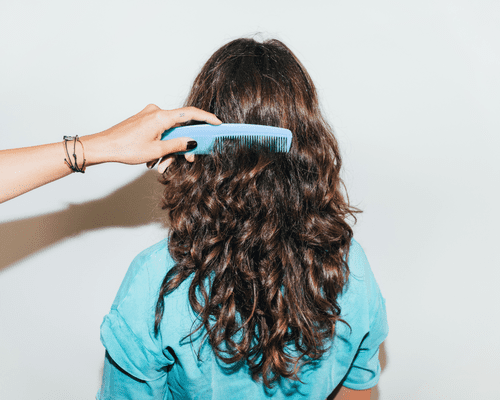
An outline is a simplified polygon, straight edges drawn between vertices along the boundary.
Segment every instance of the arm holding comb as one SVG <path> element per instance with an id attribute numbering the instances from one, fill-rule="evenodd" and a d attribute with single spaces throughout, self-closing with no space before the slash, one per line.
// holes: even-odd
<path id="1" fill-rule="evenodd" d="M 160 140 L 164 131 L 190 120 L 204 121 L 214 125 L 222 123 L 212 114 L 193 107 L 188 107 L 175 110 L 162 110 L 154 105 L 148 105 L 144 110 L 122 122 L 100 133 L 79 137 L 68 137 L 62 142 L 18 149 L 0 150 L 0 203 L 70 174 L 74 171 L 84 172 L 86 167 L 107 162 L 116 162 L 128 164 L 147 163 L 151 167 L 165 155 L 187 150 L 190 139 L 186 137 L 165 141 Z M 159 170 L 166 168 L 169 159 L 160 161 Z M 193 156 L 186 155 L 188 159 Z M 190 143 L 191 149 L 194 143 Z"/>

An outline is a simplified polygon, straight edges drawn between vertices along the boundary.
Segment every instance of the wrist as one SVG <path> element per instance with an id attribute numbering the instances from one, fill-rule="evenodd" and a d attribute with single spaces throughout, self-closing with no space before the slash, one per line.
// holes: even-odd
<path id="1" fill-rule="evenodd" d="M 64 151 L 64 161 L 70 170 L 77 172 L 84 173 L 87 165 L 86 161 L 85 154 L 84 146 L 79 136 L 63 136 L 63 141 L 62 143 Z"/>
<path id="2" fill-rule="evenodd" d="M 86 162 L 86 166 L 90 166 L 103 163 L 107 161 L 104 156 L 104 152 L 102 146 L 96 138 L 94 133 L 94 135 L 89 135 L 81 136 L 80 141 L 82 142 L 84 149 Z"/>

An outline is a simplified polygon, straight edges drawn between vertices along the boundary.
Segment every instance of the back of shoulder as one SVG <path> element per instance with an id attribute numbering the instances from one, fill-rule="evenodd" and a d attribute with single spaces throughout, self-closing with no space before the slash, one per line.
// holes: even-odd
<path id="1" fill-rule="evenodd" d="M 141 269 L 153 264 L 157 264 L 158 262 L 168 260 L 172 260 L 168 251 L 168 239 L 165 239 L 157 243 L 144 250 L 137 255 L 132 262 L 130 269 Z"/>
<path id="2" fill-rule="evenodd" d="M 359 289 L 364 288 L 371 313 L 372 315 L 378 309 L 385 306 L 385 300 L 382 295 L 377 281 L 363 249 L 359 243 L 353 239 L 351 245 L 349 255 L 350 279 L 354 279 L 358 281 L 356 285 Z"/>
<path id="3" fill-rule="evenodd" d="M 116 306 L 124 299 L 133 287 L 137 287 L 148 288 L 156 291 L 158 286 L 163 280 L 166 274 L 175 264 L 170 255 L 168 249 L 168 239 L 165 239 L 144 250 L 135 257 L 129 267 L 114 301 L 112 305 Z"/>
<path id="4" fill-rule="evenodd" d="M 364 280 L 367 269 L 370 269 L 369 263 L 365 253 L 361 245 L 354 239 L 352 239 L 350 248 L 349 249 L 349 255 L 348 262 L 350 273 L 353 277 L 359 280 Z"/>
<path id="5" fill-rule="evenodd" d="M 352 240 L 349 252 L 349 259 L 348 261 L 350 273 L 350 280 L 352 279 L 358 281 L 359 283 L 364 282 L 368 299 L 374 299 L 374 296 L 379 295 L 380 291 L 374 275 L 366 255 L 361 245 L 356 240 L 352 239 Z"/>

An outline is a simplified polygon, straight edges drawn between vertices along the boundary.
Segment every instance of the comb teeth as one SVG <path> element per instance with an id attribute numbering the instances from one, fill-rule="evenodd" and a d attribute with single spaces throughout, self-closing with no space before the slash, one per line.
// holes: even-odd
<path id="1" fill-rule="evenodd" d="M 214 151 L 222 152 L 225 141 L 230 140 L 239 140 L 242 146 L 247 147 L 251 147 L 256 145 L 261 146 L 269 150 L 269 151 L 278 153 L 283 152 L 287 152 L 287 138 L 283 137 L 275 137 L 255 135 L 256 136 L 238 136 L 235 135 L 231 136 L 225 136 L 219 137 L 215 139 L 213 147 Z"/>

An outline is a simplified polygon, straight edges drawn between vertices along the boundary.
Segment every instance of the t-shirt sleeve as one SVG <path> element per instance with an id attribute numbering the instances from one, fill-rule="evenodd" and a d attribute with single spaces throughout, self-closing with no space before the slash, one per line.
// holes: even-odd
<path id="1" fill-rule="evenodd" d="M 163 271 L 158 271 L 158 268 L 149 268 L 149 265 L 161 265 L 161 260 L 150 260 L 156 254 L 141 254 L 133 261 L 121 286 L 109 313 L 105 317 L 101 326 L 101 341 L 106 349 L 106 355 L 102 385 L 97 398 L 101 400 L 108 399 L 164 399 L 165 393 L 168 389 L 168 367 L 175 362 L 168 353 L 164 354 L 162 350 L 161 338 L 154 335 L 154 319 L 155 307 Z"/>
<path id="2" fill-rule="evenodd" d="M 369 312 L 369 330 L 363 338 L 351 366 L 343 385 L 351 389 L 358 390 L 368 389 L 374 387 L 378 382 L 381 370 L 379 359 L 379 347 L 386 338 L 388 334 L 388 326 L 385 302 L 365 255 L 361 249 L 364 266 L 364 280 L 366 284 L 367 305 Z"/>
<path id="3" fill-rule="evenodd" d="M 128 399 L 152 399 L 163 400 L 170 397 L 166 397 L 168 386 L 166 383 L 166 376 L 162 376 L 155 380 L 149 381 L 143 381 L 131 375 L 121 368 L 111 357 L 107 351 L 103 370 L 102 383 L 95 400 Z"/>

